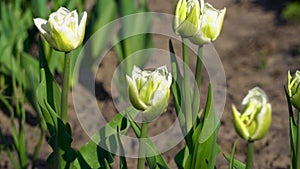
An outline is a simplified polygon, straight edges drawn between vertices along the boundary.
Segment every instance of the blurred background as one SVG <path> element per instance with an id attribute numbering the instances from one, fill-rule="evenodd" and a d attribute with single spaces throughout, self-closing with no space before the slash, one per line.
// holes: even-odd
<path id="1" fill-rule="evenodd" d="M 239 105 L 249 89 L 258 86 L 265 90 L 273 107 L 272 125 L 266 137 L 255 144 L 255 168 L 274 169 L 286 169 L 290 167 L 289 143 L 288 112 L 283 88 L 287 80 L 287 71 L 295 72 L 300 66 L 300 0 L 225 0 L 219 1 L 208 0 L 213 6 L 219 9 L 226 7 L 227 11 L 222 31 L 220 37 L 213 43 L 219 55 L 224 67 L 227 81 L 227 98 L 224 112 L 222 117 L 218 140 L 221 150 L 217 163 L 217 169 L 228 168 L 228 162 L 223 158 L 222 153 L 230 153 L 233 142 L 238 139 L 236 158 L 245 161 L 246 142 L 240 139 L 233 129 L 231 110 L 231 104 Z M 33 18 L 39 17 L 47 19 L 50 13 L 57 10 L 60 6 L 64 6 L 71 10 L 76 8 L 80 13 L 85 9 L 88 13 L 88 20 L 85 41 L 96 31 L 104 25 L 119 17 L 134 13 L 147 11 L 173 14 L 177 0 L 150 0 L 146 1 L 124 0 L 56 0 L 52 1 L 44 0 L 0 0 L 0 92 L 3 97 L 0 101 L 0 168 L 13 168 L 12 160 L 19 155 L 14 149 L 15 143 L 12 124 L 16 122 L 16 127 L 23 125 L 24 129 L 26 145 L 26 152 L 30 166 L 34 160 L 37 168 L 46 168 L 46 159 L 51 151 L 51 147 L 47 143 L 48 138 L 39 122 L 39 112 L 35 100 L 32 96 L 39 81 L 38 60 L 38 31 L 33 24 Z M 99 106 L 106 119 L 110 120 L 117 112 L 113 104 L 111 94 L 111 80 L 116 67 L 127 55 L 140 49 L 152 47 L 168 50 L 169 37 L 154 35 L 150 38 L 146 37 L 147 43 L 141 43 L 135 39 L 128 42 L 121 42 L 121 46 L 127 43 L 138 43 L 135 48 L 127 53 L 119 47 L 113 48 L 107 55 L 97 69 L 96 94 Z M 73 147 L 78 148 L 88 141 L 88 137 L 82 129 L 78 121 L 72 105 L 71 93 L 70 92 L 69 107 L 69 119 L 73 132 Z M 61 53 L 51 50 L 49 46 L 44 45 L 45 55 L 52 73 L 55 75 L 55 79 L 60 83 L 63 63 L 63 58 Z M 174 121 L 176 117 L 171 103 L 168 112 L 161 116 L 156 122 L 150 123 L 149 135 L 154 135 L 168 128 Z M 183 142 L 164 154 L 170 168 L 176 168 L 173 157 L 183 146 Z M 12 76 L 20 84 L 25 84 L 20 88 L 26 99 L 14 99 Z M 202 83 L 202 96 L 205 100 L 209 78 L 204 72 Z M 24 115 L 18 113 L 15 105 L 19 102 L 24 105 Z M 128 159 L 128 168 L 135 168 L 137 159 Z M 101 53 L 101 45 L 105 42 L 97 42 L 98 47 L 93 47 Z M 80 48 L 74 51 L 73 64 Z M 175 50 L 180 47 L 180 42 L 174 42 Z M 36 145 L 41 142 L 41 148 L 36 153 Z M 191 54 L 192 66 L 196 57 Z M 9 107 L 6 102 L 14 106 Z M 77 83 L 75 78 L 72 82 Z"/>

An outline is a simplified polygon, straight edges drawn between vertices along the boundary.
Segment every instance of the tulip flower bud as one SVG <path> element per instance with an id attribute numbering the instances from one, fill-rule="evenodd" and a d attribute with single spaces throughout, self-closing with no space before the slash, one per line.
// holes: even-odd
<path id="1" fill-rule="evenodd" d="M 300 85 L 300 72 L 297 70 L 293 78 L 291 75 L 289 70 L 288 75 L 288 92 L 290 99 L 291 104 L 300 111 L 300 87 L 299 89 Z"/>
<path id="2" fill-rule="evenodd" d="M 198 23 L 198 19 L 200 16 L 202 10 L 199 8 L 204 6 L 202 4 L 201 7 L 198 0 L 188 0 L 186 3 L 186 0 L 179 0 L 176 7 L 175 14 L 174 22 L 173 26 L 176 34 L 181 36 L 184 37 L 189 37 L 195 35 L 197 32 L 199 21 Z M 204 1 L 202 0 L 199 2 L 204 4 Z"/>
<path id="3" fill-rule="evenodd" d="M 233 104 L 232 109 L 232 113 L 234 122 L 234 126 L 238 134 L 244 139 L 249 141 L 253 141 L 258 140 L 264 137 L 268 131 L 270 127 L 271 121 L 271 106 L 269 102 L 268 104 L 268 100 L 266 95 L 263 90 L 262 91 L 259 87 L 255 87 L 248 92 L 247 96 L 243 99 L 242 103 L 243 109 L 242 113 L 239 113 L 235 106 Z"/>
<path id="4" fill-rule="evenodd" d="M 78 19 L 78 14 L 75 10 L 70 12 L 67 8 L 60 7 L 57 12 L 50 14 L 48 21 L 44 19 L 40 18 L 34 18 L 34 22 L 36 26 L 50 45 L 53 48 L 59 51 L 66 52 L 73 50 L 79 46 L 82 42 L 84 37 L 87 18 L 87 13 L 84 11 Z"/>
<path id="5" fill-rule="evenodd" d="M 147 122 L 151 121 L 157 117 L 166 110 L 168 104 L 170 93 L 170 88 L 172 81 L 172 77 L 170 73 L 168 73 L 166 66 L 159 67 L 154 72 L 148 71 L 143 71 L 134 65 L 131 77 L 126 75 L 127 82 L 129 87 L 128 91 L 130 100 L 133 106 L 137 109 L 142 111 L 143 122 Z"/>
<path id="6" fill-rule="evenodd" d="M 213 6 L 208 3 L 205 3 L 204 11 L 203 12 L 198 20 L 198 30 L 196 34 L 190 38 L 189 38 L 191 42 L 195 43 L 193 44 L 201 45 L 212 42 L 213 41 L 218 37 L 222 29 L 222 27 L 226 11 L 226 8 L 219 10 L 215 9 Z"/>

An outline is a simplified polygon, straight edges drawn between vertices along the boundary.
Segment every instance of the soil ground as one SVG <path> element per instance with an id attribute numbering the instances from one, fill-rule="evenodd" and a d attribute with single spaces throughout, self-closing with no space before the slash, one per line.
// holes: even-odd
<path id="1" fill-rule="evenodd" d="M 246 142 L 238 137 L 235 131 L 232 123 L 231 108 L 232 103 L 239 106 L 243 98 L 247 93 L 248 90 L 256 86 L 261 87 L 267 94 L 272 105 L 272 124 L 269 132 L 266 137 L 259 141 L 255 142 L 255 160 L 254 168 L 263 169 L 290 169 L 288 114 L 283 87 L 286 83 L 287 75 L 288 70 L 294 71 L 299 68 L 300 56 L 295 50 L 300 47 L 300 40 L 299 35 L 300 29 L 300 25 L 295 25 L 285 24 L 281 21 L 279 13 L 282 9 L 283 1 L 260 0 L 262 1 L 232 0 L 215 1 L 209 0 L 217 8 L 227 7 L 227 12 L 222 32 L 219 38 L 213 43 L 219 55 L 224 67 L 227 81 L 227 96 L 225 108 L 221 120 L 221 125 L 218 137 L 218 142 L 221 147 L 221 152 L 217 161 L 217 169 L 228 168 L 228 162 L 223 158 L 222 153 L 230 153 L 233 142 L 237 140 L 236 158 L 245 162 L 246 146 Z M 114 53 L 110 52 L 111 57 L 105 57 L 99 68 L 98 72 L 105 72 L 105 75 L 100 73 L 97 76 L 96 92 L 101 92 L 98 99 L 98 103 L 101 110 L 106 113 L 105 117 L 110 120 L 116 113 L 115 109 L 111 100 L 110 85 L 110 81 L 118 61 Z M 77 149 L 89 139 L 79 124 L 71 100 L 69 106 L 70 113 L 69 118 L 72 127 L 74 139 L 73 146 Z M 34 121 L 37 121 L 32 114 L 30 123 L 26 123 L 26 131 L 27 147 L 31 156 L 39 132 Z M 149 5 L 150 11 L 160 12 L 173 14 L 174 8 L 176 4 L 175 0 L 166 1 L 158 0 L 150 0 Z M 174 112 L 170 111 L 158 119 L 156 123 L 151 123 L 150 135 L 154 135 L 169 126 L 174 120 Z M 49 145 L 44 140 L 39 156 L 37 168 L 46 168 L 45 164 L 45 160 L 51 151 Z M 8 114 L 0 113 L 0 122 L 1 130 L 8 139 L 11 139 Z M 176 168 L 173 158 L 176 153 L 183 147 L 183 141 L 172 149 L 164 154 L 165 157 L 171 168 Z M 155 46 L 168 51 L 168 39 L 164 37 L 154 37 Z M 0 168 L 12 168 L 5 152 L 0 150 Z M 202 91 L 208 86 L 208 77 L 204 74 L 202 81 Z M 135 168 L 137 159 L 129 159 L 129 168 Z M 28 113 L 30 116 L 30 108 L 28 108 Z M 180 48 L 178 44 L 174 46 Z M 196 59 L 191 59 L 193 63 Z M 71 93 L 69 99 L 72 100 Z"/>

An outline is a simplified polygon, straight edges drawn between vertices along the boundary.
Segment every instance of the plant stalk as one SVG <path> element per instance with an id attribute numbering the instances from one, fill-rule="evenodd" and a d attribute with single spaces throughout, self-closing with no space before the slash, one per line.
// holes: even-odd
<path id="1" fill-rule="evenodd" d="M 200 87 L 201 83 L 202 67 L 203 63 L 202 62 L 203 50 L 203 46 L 199 46 L 198 49 L 198 54 L 196 64 L 195 79 L 196 83 L 194 87 L 193 102 L 192 101 L 193 105 L 193 115 L 197 115 L 199 111 L 200 97 Z M 196 119 L 196 117 L 193 117 L 193 119 Z"/>
<path id="2" fill-rule="evenodd" d="M 63 83 L 61 99 L 61 112 L 60 116 L 63 122 L 66 123 L 67 121 L 68 103 L 69 84 L 70 74 L 70 59 L 69 52 L 66 52 L 65 55 L 64 62 L 63 79 Z"/>
<path id="3" fill-rule="evenodd" d="M 247 158 L 246 169 L 252 169 L 253 167 L 253 162 L 254 146 L 254 141 L 248 141 L 247 148 Z"/>
<path id="4" fill-rule="evenodd" d="M 182 38 L 182 51 L 184 66 L 183 64 L 184 70 L 184 81 L 183 87 L 184 85 L 184 99 L 183 108 L 186 119 L 186 130 L 187 134 L 188 132 L 192 127 L 192 121 L 193 123 L 192 114 L 191 108 L 192 109 L 190 102 L 191 104 L 191 98 L 190 84 L 189 63 L 188 48 L 185 43 L 186 43 L 186 39 Z"/>
<path id="5" fill-rule="evenodd" d="M 300 169 L 300 112 L 298 112 L 298 119 L 297 134 L 297 147 L 296 152 L 297 150 L 296 154 L 297 158 L 296 156 L 296 168 L 299 169 Z"/>
<path id="6" fill-rule="evenodd" d="M 144 169 L 145 167 L 145 156 L 146 154 L 145 139 L 147 136 L 147 130 L 148 124 L 149 123 L 145 122 L 141 124 L 143 125 L 142 126 L 140 135 L 140 139 L 139 154 L 138 165 L 138 169 Z"/>

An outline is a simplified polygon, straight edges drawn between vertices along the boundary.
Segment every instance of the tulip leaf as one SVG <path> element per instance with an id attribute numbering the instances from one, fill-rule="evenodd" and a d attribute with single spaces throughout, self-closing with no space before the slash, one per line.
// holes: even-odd
<path id="1" fill-rule="evenodd" d="M 220 124 L 220 120 L 217 114 L 217 112 L 215 112 L 213 100 L 213 95 L 212 86 L 210 83 L 208 91 L 208 95 L 206 103 L 204 115 L 203 130 L 201 133 L 200 140 L 198 141 L 203 142 L 210 136 L 210 135 L 214 133 L 216 128 L 218 128 Z"/>
<path id="2" fill-rule="evenodd" d="M 79 149 L 78 153 L 78 157 L 74 163 L 74 167 L 79 169 L 84 167 L 89 166 L 88 168 L 104 168 L 109 166 L 113 161 L 113 156 L 117 146 L 121 146 L 119 141 L 118 134 L 125 134 L 130 126 L 130 124 L 124 114 L 130 114 L 130 116 L 135 117 L 138 112 L 135 108 L 130 107 L 123 111 L 119 113 L 107 124 L 103 127 L 92 137 L 90 141 L 89 141 Z"/>
<path id="3" fill-rule="evenodd" d="M 46 129 L 46 125 L 44 120 L 42 117 L 42 113 L 38 103 L 36 92 L 37 87 L 38 89 L 40 75 L 39 74 L 39 64 L 37 60 L 35 59 L 30 55 L 24 52 L 22 53 L 21 62 L 22 66 L 25 70 L 25 94 L 27 99 L 30 103 L 34 109 L 38 114 L 39 118 L 41 121 L 41 123 L 43 130 Z"/>
<path id="4" fill-rule="evenodd" d="M 60 164 L 59 168 L 70 168 L 70 167 L 77 156 L 77 152 L 72 148 L 71 149 L 71 144 L 73 140 L 72 137 L 71 128 L 69 124 L 68 123 L 64 124 L 64 123 L 57 115 L 56 119 L 57 123 L 57 129 L 55 129 L 55 133 L 52 133 L 50 138 L 48 142 L 51 147 L 53 148 L 53 152 L 50 155 L 47 160 L 48 165 L 53 167 L 51 168 L 57 168 L 56 160 L 57 156 L 61 156 L 60 159 L 63 159 L 62 163 Z"/>
<path id="5" fill-rule="evenodd" d="M 151 140 L 147 137 L 146 142 L 145 140 L 146 146 L 146 158 L 150 169 L 158 169 L 156 168 L 163 169 L 167 169 L 169 168 L 167 164 L 162 156 L 159 151 Z M 140 130 L 141 130 L 137 123 L 133 120 L 132 116 L 129 116 L 129 121 L 133 130 L 138 138 L 140 137 Z"/>
<path id="6" fill-rule="evenodd" d="M 123 17 L 121 24 L 122 24 L 119 34 L 120 43 L 117 44 L 115 49 L 120 60 L 121 61 L 130 55 L 139 50 L 153 47 L 153 41 L 151 35 L 147 34 L 151 28 L 152 19 L 149 15 L 141 13 L 137 15 L 132 15 L 129 17 L 124 17 L 131 14 L 135 14 L 141 12 L 147 12 L 146 3 L 141 3 L 142 6 L 137 7 L 135 0 L 116 0 L 117 6 L 118 11 L 120 16 Z M 144 56 L 137 59 L 134 59 L 134 63 L 131 61 L 126 62 L 127 66 L 127 73 L 131 72 L 133 65 L 137 65 L 138 67 L 142 67 L 146 64 L 152 54 L 148 52 L 143 55 Z M 135 25 L 134 27 L 131 25 Z"/>
<path id="7" fill-rule="evenodd" d="M 49 103 L 47 99 L 49 96 L 49 92 L 51 92 L 52 91 L 48 90 L 46 82 L 46 74 L 44 69 L 42 68 L 40 71 L 41 81 L 36 90 L 37 101 L 40 107 L 43 117 L 47 124 L 50 133 L 54 133 L 54 131 L 50 129 L 52 128 L 56 128 L 57 124 L 56 119 L 58 115 L 57 113 Z"/>
<path id="8" fill-rule="evenodd" d="M 185 146 L 175 157 L 175 159 L 174 159 L 178 168 L 179 169 L 183 169 L 185 168 L 185 164 L 186 164 L 190 155 L 189 156 L 189 151 L 187 146 Z M 190 161 L 189 162 L 190 164 Z"/>
<path id="9" fill-rule="evenodd" d="M 208 90 L 208 95 L 205 108 L 203 120 L 198 125 L 195 130 L 192 139 L 193 137 L 193 149 L 194 147 L 192 154 L 193 158 L 191 162 L 192 162 L 192 168 L 206 168 L 210 169 L 215 167 L 216 158 L 220 150 L 219 146 L 217 143 L 217 139 L 218 131 L 220 126 L 220 122 L 218 118 L 214 108 L 213 97 L 213 93 L 211 84 L 210 83 Z"/>
<path id="10" fill-rule="evenodd" d="M 104 48 L 107 47 L 108 42 L 107 40 L 110 36 L 112 32 L 113 25 L 108 23 L 113 21 L 116 17 L 117 13 L 116 12 L 116 4 L 114 0 L 108 1 L 98 0 L 94 5 L 91 11 L 91 14 L 89 23 L 86 28 L 85 42 L 88 39 L 93 41 L 90 46 L 85 46 L 85 48 L 90 48 L 92 59 L 99 57 L 100 53 L 103 52 Z M 101 30 L 101 33 L 100 33 L 96 31 Z M 90 38 L 91 36 L 96 37 L 94 38 Z"/>
<path id="11" fill-rule="evenodd" d="M 47 0 L 31 0 L 31 5 L 32 11 L 35 17 L 37 16 L 43 18 L 47 18 L 47 16 L 49 15 L 49 11 L 50 12 L 48 7 L 47 6 L 47 2 L 48 4 Z"/>
<path id="12" fill-rule="evenodd" d="M 45 81 L 43 85 L 46 87 L 44 92 L 45 92 L 44 98 L 49 104 L 56 113 L 60 113 L 60 108 L 61 92 L 59 86 L 55 80 L 54 81 L 53 75 L 52 75 L 47 62 L 44 54 L 44 50 L 42 46 L 42 42 L 40 38 L 39 43 L 39 53 L 40 61 L 41 73 L 43 73 L 45 77 Z M 42 103 L 40 99 L 38 103 Z"/>
<path id="13" fill-rule="evenodd" d="M 234 159 L 235 161 L 234 157 L 236 148 L 237 141 L 235 141 L 233 145 L 231 154 L 230 159 L 230 164 L 229 168 L 232 169 L 233 169 L 234 165 Z"/>
<path id="14" fill-rule="evenodd" d="M 286 97 L 288 103 L 289 117 L 289 121 L 290 139 L 290 143 L 291 163 L 294 168 L 296 165 L 296 161 L 297 161 L 296 157 L 297 157 L 296 151 L 297 139 L 297 126 L 295 121 L 294 114 L 292 106 L 289 95 L 288 94 L 286 87 L 284 87 L 284 89 Z"/>
<path id="15" fill-rule="evenodd" d="M 239 169 L 245 169 L 246 167 L 246 165 L 238 160 L 234 159 L 233 162 L 234 160 L 233 164 L 234 168 Z M 226 160 L 230 162 L 231 158 L 232 157 L 226 154 L 224 152 L 223 155 L 224 156 Z"/>
<path id="16" fill-rule="evenodd" d="M 220 125 L 219 120 L 215 111 L 213 101 L 212 88 L 210 84 L 208 91 L 208 95 L 203 120 L 196 124 L 195 129 L 190 131 L 189 134 L 190 136 L 185 137 L 191 137 L 191 141 L 188 142 L 184 150 L 181 151 L 175 158 L 178 168 L 186 168 L 199 169 L 197 168 L 209 169 L 214 168 L 217 156 L 220 151 L 220 147 L 217 143 L 217 138 L 218 132 Z"/>
<path id="17" fill-rule="evenodd" d="M 192 158 L 191 165 L 193 169 L 202 168 L 208 168 L 206 169 L 214 168 L 217 156 L 220 151 L 220 148 L 216 141 L 217 141 L 217 136 L 219 127 L 218 126 L 209 138 L 208 138 L 203 142 L 199 142 L 193 145 L 195 146 L 194 150 L 192 154 Z M 200 132 L 203 133 L 203 131 Z"/>
<path id="18" fill-rule="evenodd" d="M 183 82 L 183 78 L 180 72 L 180 71 L 173 46 L 172 42 L 173 41 L 169 40 L 169 46 L 170 54 L 172 69 L 172 74 L 173 80 L 171 88 L 173 93 L 174 99 L 175 108 L 180 125 L 182 130 L 186 129 L 185 128 L 185 117 L 182 111 L 181 110 L 181 103 L 182 99 L 181 92 L 181 88 L 182 84 L 178 84 L 178 83 Z"/>
<path id="19" fill-rule="evenodd" d="M 44 118 L 47 124 L 47 126 L 51 136 L 48 142 L 49 142 L 50 146 L 52 147 L 53 151 L 47 160 L 48 164 L 54 168 L 56 168 L 57 167 L 55 162 L 57 157 L 57 156 L 61 156 L 58 158 L 64 159 L 64 162 L 62 162 L 60 168 L 64 168 L 70 166 L 77 156 L 75 151 L 71 147 L 72 138 L 71 133 L 71 129 L 69 125 L 70 124 L 64 124 L 61 120 L 54 108 L 53 105 L 50 105 L 47 99 L 49 95 L 49 92 L 54 92 L 49 90 L 47 83 L 46 74 L 44 68 L 41 68 L 40 72 L 41 76 L 41 81 L 38 87 L 37 88 L 36 94 L 37 96 L 37 100 Z"/>
<path id="20" fill-rule="evenodd" d="M 117 133 L 117 139 L 119 147 L 120 154 L 119 158 L 120 156 L 120 169 L 125 169 L 129 168 L 127 166 L 126 158 L 124 157 L 125 153 L 124 148 L 121 141 L 120 136 L 120 130 L 117 126 L 118 135 Z"/>

